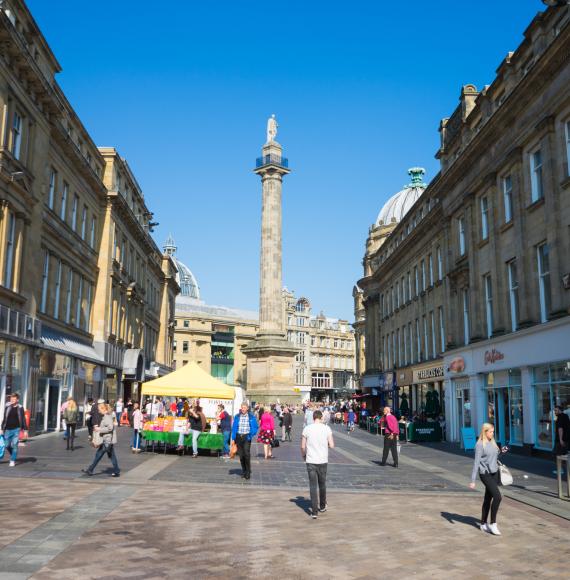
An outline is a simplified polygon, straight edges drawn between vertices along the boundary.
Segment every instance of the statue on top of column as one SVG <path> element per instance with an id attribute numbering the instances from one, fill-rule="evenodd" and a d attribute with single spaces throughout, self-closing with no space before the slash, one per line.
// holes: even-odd
<path id="1" fill-rule="evenodd" d="M 267 142 L 275 141 L 275 136 L 276 138 L 277 132 L 278 124 L 275 118 L 275 114 L 272 114 L 270 118 L 268 119 L 267 124 Z"/>

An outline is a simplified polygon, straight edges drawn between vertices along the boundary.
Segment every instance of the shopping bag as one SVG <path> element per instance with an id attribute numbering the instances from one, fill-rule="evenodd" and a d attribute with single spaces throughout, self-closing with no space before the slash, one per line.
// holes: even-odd
<path id="1" fill-rule="evenodd" d="M 0 460 L 3 459 L 5 452 L 5 440 L 4 435 L 0 435 Z"/>
<path id="2" fill-rule="evenodd" d="M 499 476 L 501 485 L 506 486 L 513 484 L 513 477 L 509 469 L 505 465 L 498 461 L 499 471 Z"/>
<path id="3" fill-rule="evenodd" d="M 397 446 L 397 451 L 398 457 L 401 453 L 401 445 L 398 441 Z"/>
<path id="4" fill-rule="evenodd" d="M 93 432 L 92 439 L 91 443 L 93 447 L 98 448 L 102 445 L 102 437 L 98 431 L 94 430 Z"/>
<path id="5" fill-rule="evenodd" d="M 237 453 L 238 451 L 237 445 L 234 440 L 230 446 L 230 458 L 233 459 Z"/>
<path id="6" fill-rule="evenodd" d="M 280 443 L 278 439 L 271 439 L 270 444 L 271 448 L 276 448 L 280 446 Z"/>

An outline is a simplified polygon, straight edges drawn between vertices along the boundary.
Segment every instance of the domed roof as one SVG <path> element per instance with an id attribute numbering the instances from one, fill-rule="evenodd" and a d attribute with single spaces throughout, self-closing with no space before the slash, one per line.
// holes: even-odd
<path id="1" fill-rule="evenodd" d="M 411 178 L 411 182 L 387 201 L 381 210 L 375 223 L 375 226 L 388 225 L 401 221 L 406 214 L 423 192 L 428 185 L 422 180 L 425 173 L 425 169 L 418 167 L 408 169 L 408 174 Z"/>
<path id="2" fill-rule="evenodd" d="M 194 298 L 200 300 L 200 295 L 199 287 L 195 277 L 191 271 L 186 265 L 179 261 L 175 254 L 176 254 L 177 247 L 172 235 L 170 234 L 163 247 L 164 250 L 167 255 L 171 256 L 177 268 L 176 280 L 181 289 L 180 295 Z"/>

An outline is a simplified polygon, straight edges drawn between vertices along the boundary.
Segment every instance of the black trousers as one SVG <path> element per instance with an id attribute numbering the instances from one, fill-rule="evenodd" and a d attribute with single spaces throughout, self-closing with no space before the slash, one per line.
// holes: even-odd
<path id="1" fill-rule="evenodd" d="M 236 439 L 236 444 L 238 448 L 238 454 L 240 458 L 241 467 L 244 475 L 249 476 L 251 473 L 251 442 L 248 438 L 248 435 L 243 435 L 237 434 Z"/>
<path id="2" fill-rule="evenodd" d="M 387 434 L 384 437 L 384 443 L 382 459 L 381 464 L 385 465 L 388 457 L 388 453 L 391 451 L 394 466 L 398 466 L 398 462 L 397 445 L 398 440 L 396 437 L 390 438 Z"/>
<path id="3" fill-rule="evenodd" d="M 309 480 L 312 511 L 316 515 L 318 508 L 325 509 L 326 505 L 326 486 L 327 464 L 315 464 L 307 463 L 307 468 Z"/>
<path id="4" fill-rule="evenodd" d="M 502 498 L 499 488 L 499 471 L 491 473 L 480 474 L 480 478 L 485 487 L 485 493 L 482 510 L 481 524 L 487 523 L 490 510 L 491 514 L 490 524 L 496 523 L 497 514 Z"/>
<path id="5" fill-rule="evenodd" d="M 67 448 L 68 450 L 71 446 L 72 451 L 74 448 L 74 443 L 76 427 L 76 424 L 69 424 L 68 422 L 67 427 Z"/>

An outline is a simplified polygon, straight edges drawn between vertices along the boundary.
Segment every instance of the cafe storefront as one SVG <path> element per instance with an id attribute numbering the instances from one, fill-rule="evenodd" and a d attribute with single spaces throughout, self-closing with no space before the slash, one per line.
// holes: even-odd
<path id="1" fill-rule="evenodd" d="M 445 415 L 445 401 L 444 374 L 443 359 L 427 364 L 412 366 L 412 385 L 410 389 L 410 403 L 411 415 L 415 414 L 424 419 L 437 419 L 441 414 Z"/>

